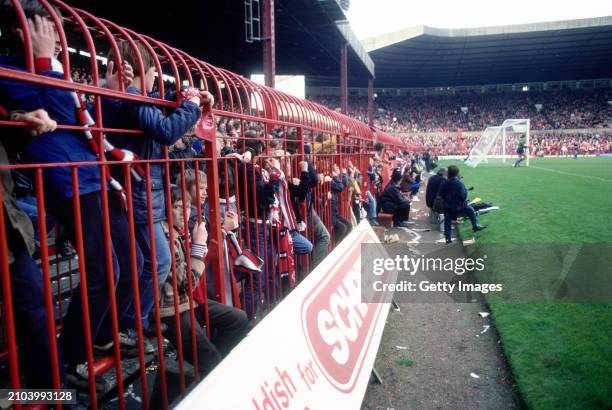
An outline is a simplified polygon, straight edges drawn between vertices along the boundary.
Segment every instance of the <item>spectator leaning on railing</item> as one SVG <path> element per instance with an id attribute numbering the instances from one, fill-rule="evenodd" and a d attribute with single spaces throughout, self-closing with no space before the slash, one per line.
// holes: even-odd
<path id="1" fill-rule="evenodd" d="M 108 139 L 118 147 L 132 151 L 141 159 L 152 160 L 164 158 L 164 146 L 171 146 L 196 124 L 201 115 L 200 104 L 205 98 L 208 104 L 212 104 L 212 94 L 203 95 L 196 88 L 187 88 L 178 95 L 174 92 L 167 92 L 165 98 L 179 101 L 178 107 L 166 117 L 159 108 L 152 105 L 134 101 L 108 102 L 104 107 L 104 123 L 111 127 L 125 129 L 138 129 L 144 131 L 144 136 L 115 135 L 109 134 Z M 150 167 L 151 202 L 156 261 L 152 259 L 148 220 L 148 204 L 146 188 L 146 180 L 143 176 L 123 175 L 122 168 L 113 170 L 116 177 L 123 180 L 132 176 L 132 197 L 133 201 L 136 241 L 144 257 L 144 265 L 139 280 L 141 317 L 143 328 L 149 329 L 149 314 L 153 306 L 153 263 L 155 263 L 159 287 L 163 284 L 170 271 L 171 259 L 169 247 L 162 228 L 161 222 L 166 219 L 164 184 L 164 164 L 152 163 Z M 152 57 L 144 45 L 138 41 L 137 48 L 142 60 L 142 73 L 138 61 L 136 52 L 125 40 L 117 44 L 120 55 L 116 56 L 112 51 L 108 57 L 109 64 L 114 61 L 121 61 L 134 68 L 134 82 L 125 90 L 129 93 L 139 95 L 144 93 L 152 97 L 161 97 L 152 92 L 156 71 Z M 136 317 L 133 304 L 127 308 L 120 319 L 120 326 L 126 333 L 134 329 Z M 129 286 L 131 282 L 124 285 Z"/>
<path id="2" fill-rule="evenodd" d="M 107 269 L 112 269 L 115 281 L 119 275 L 119 266 L 130 266 L 130 261 L 120 260 L 122 253 L 113 251 L 122 249 L 115 241 L 128 238 L 127 217 L 119 204 L 121 200 L 120 193 L 116 190 L 109 194 L 109 217 L 111 221 L 112 249 L 100 252 L 100 238 L 104 238 L 102 219 L 101 189 L 106 189 L 106 181 L 101 182 L 97 159 L 97 152 L 93 151 L 91 133 L 58 129 L 43 133 L 24 149 L 25 162 L 59 164 L 73 162 L 91 162 L 92 166 L 78 166 L 79 192 L 73 192 L 71 170 L 65 166 L 57 166 L 43 169 L 44 190 L 46 207 L 64 227 L 71 242 L 76 243 L 76 230 L 81 228 L 87 279 L 87 295 L 89 303 L 89 330 L 93 339 L 112 340 L 109 322 L 107 318 L 109 309 L 109 291 L 107 279 Z M 91 124 L 82 108 L 78 93 L 11 80 L 1 79 L 0 84 L 0 99 L 6 109 L 30 111 L 44 109 L 55 122 L 64 125 L 86 126 Z M 56 29 L 47 10 L 36 0 L 23 0 L 21 5 L 28 20 L 30 40 L 34 56 L 34 64 L 37 74 L 63 80 L 62 66 L 56 59 L 61 50 Z M 60 341 L 66 366 L 66 382 L 80 389 L 88 389 L 88 373 L 85 338 L 82 315 L 83 309 L 80 291 L 77 287 L 74 292 L 68 311 L 64 319 Z M 10 48 L 11 55 L 0 57 L 0 66 L 21 71 L 25 70 L 23 32 L 17 22 L 11 0 L 2 0 L 0 14 L 0 29 L 5 42 Z M 75 195 L 79 196 L 81 220 L 80 226 L 76 226 L 73 200 Z M 107 76 L 107 87 L 118 89 L 117 77 Z M 96 378 L 96 389 L 103 391 L 107 387 L 101 378 Z M 107 266 L 105 252 L 111 253 L 111 265 Z"/>

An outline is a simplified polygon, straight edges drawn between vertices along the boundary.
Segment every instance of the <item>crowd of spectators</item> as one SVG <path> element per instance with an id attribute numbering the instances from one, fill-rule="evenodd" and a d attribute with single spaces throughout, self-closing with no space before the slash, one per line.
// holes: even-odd
<path id="1" fill-rule="evenodd" d="M 106 394 L 109 387 L 88 361 L 89 354 L 127 359 L 157 352 L 151 340 L 161 334 L 205 375 L 285 293 L 329 254 L 330 245 L 340 242 L 363 217 L 376 224 L 377 208 L 375 194 L 386 209 L 393 208 L 394 203 L 385 200 L 385 191 L 402 189 L 382 176 L 392 158 L 379 147 L 367 174 L 341 154 L 358 153 L 348 138 L 340 142 L 338 135 L 304 133 L 304 154 L 298 152 L 298 130 L 290 127 L 268 128 L 264 124 L 219 117 L 216 124 L 207 122 L 212 116 L 213 94 L 189 86 L 163 96 L 177 103 L 174 109 L 161 110 L 155 105 L 132 100 L 84 97 L 81 92 L 0 78 L 1 118 L 26 122 L 28 126 L 3 129 L 0 150 L 1 164 L 48 164 L 41 172 L 45 214 L 52 217 L 78 251 L 88 278 L 71 289 L 71 299 L 57 339 L 57 368 L 53 368 L 55 329 L 48 326 L 42 275 L 33 257 L 33 220 L 16 203 L 23 192 L 14 189 L 14 175 L 6 167 L 1 170 L 4 207 L 10 217 L 7 237 L 19 356 L 24 371 L 23 384 L 31 388 L 50 388 L 58 369 L 60 386 L 74 388 L 84 393 Z M 155 97 L 156 69 L 152 57 L 142 43 L 136 43 L 143 63 L 138 65 L 135 50 L 124 40 L 110 54 L 100 85 L 111 90 Z M 30 33 L 37 75 L 63 80 L 58 58 L 61 52 L 47 11 L 38 1 L 27 1 L 22 4 L 31 23 Z M 15 21 L 2 21 L 2 33 L 11 36 L 13 50 L 0 58 L 0 66 L 13 70 L 26 71 Z M 218 158 L 216 165 L 193 133 L 202 132 L 201 125 L 214 127 Z M 97 163 L 101 149 L 113 161 L 146 160 L 147 164 L 112 164 L 104 182 Z M 89 127 L 96 124 L 91 115 L 100 107 L 103 126 L 119 130 L 95 138 Z M 400 224 L 407 220 L 414 173 L 407 173 Z M 222 254 L 208 257 L 209 231 L 220 233 Z M 220 212 L 214 215 L 208 200 L 209 184 L 218 185 Z M 91 77 L 84 68 L 70 69 L 73 83 L 91 83 Z M 225 256 L 223 289 L 211 262 Z M 26 193 L 38 212 L 40 196 L 31 189 Z M 1 2 L 3 15 L 12 15 L 12 1 Z M 113 63 L 123 61 L 123 78 L 119 78 Z M 23 176 L 34 187 L 33 173 L 26 169 Z M 216 167 L 218 178 L 213 181 L 206 172 Z M 75 174 L 65 163 L 80 163 Z M 191 335 L 195 335 L 197 358 L 193 353 Z M 114 300 L 116 317 L 111 317 L 110 300 Z M 166 149 L 172 164 L 165 167 Z M 139 304 L 133 297 L 137 286 Z"/>
<path id="2" fill-rule="evenodd" d="M 597 155 L 607 153 L 612 153 L 612 134 L 603 132 L 601 134 L 589 133 L 540 133 L 530 136 L 529 146 L 531 155 L 542 156 L 560 156 L 572 150 L 575 142 L 579 147 L 578 155 Z M 402 137 L 408 142 L 417 146 L 426 148 L 442 156 L 451 155 L 466 155 L 479 138 L 481 134 L 453 135 L 410 134 Z M 525 134 L 508 134 L 506 142 L 506 155 L 514 155 L 520 136 Z M 491 149 L 490 154 L 502 155 L 501 137 L 495 146 Z"/>
<path id="3" fill-rule="evenodd" d="M 378 97 L 375 101 L 375 126 L 385 132 L 397 133 L 465 131 L 483 131 L 486 127 L 500 125 L 505 120 L 511 118 L 529 118 L 531 122 L 531 129 L 538 130 L 598 128 L 612 127 L 612 106 L 608 103 L 612 98 L 612 92 L 608 89 L 585 89 L 583 90 L 541 91 L 452 95 L 447 96 L 399 97 Z M 348 104 L 349 115 L 367 123 L 367 99 L 363 97 L 350 97 Z M 333 109 L 340 107 L 339 97 L 321 96 L 311 96 L 310 99 Z"/>
<path id="4" fill-rule="evenodd" d="M 26 127 L 3 128 L 0 143 L 1 164 L 48 164 L 37 182 L 31 169 L 23 169 L 22 177 L 45 193 L 37 196 L 33 189 L 15 190 L 15 173 L 5 167 L 0 170 L 5 215 L 8 261 L 12 296 L 15 327 L 24 384 L 30 388 L 51 388 L 59 378 L 60 386 L 101 394 L 108 392 L 107 382 L 96 373 L 88 357 L 115 356 L 125 359 L 156 352 L 149 338 L 160 331 L 180 350 L 174 326 L 156 326 L 149 322 L 149 315 L 157 303 L 162 319 L 181 315 L 181 326 L 195 326 L 202 373 L 207 373 L 248 331 L 249 323 L 245 313 L 235 306 L 210 302 L 205 295 L 196 305 L 208 306 L 206 319 L 200 315 L 196 322 L 185 320 L 185 308 L 193 307 L 191 290 L 204 283 L 208 233 L 201 216 L 194 228 L 186 233 L 177 222 L 170 224 L 167 208 L 172 207 L 177 221 L 190 219 L 178 203 L 189 198 L 173 196 L 166 204 L 165 165 L 158 161 L 147 165 L 134 164 L 131 170 L 114 164 L 105 178 L 96 164 L 100 151 L 104 150 L 109 160 L 121 161 L 165 159 L 165 149 L 184 137 L 198 123 L 203 111 L 210 112 L 214 99 L 210 93 L 191 87 L 163 96 L 177 102 L 175 109 L 163 112 L 153 104 L 85 96 L 78 91 L 7 79 L 0 79 L 0 118 L 26 123 Z M 40 211 L 42 197 L 46 216 L 52 216 L 78 250 L 87 280 L 71 286 L 70 306 L 60 319 L 61 330 L 57 339 L 55 326 L 50 327 L 46 316 L 53 313 L 45 303 L 43 276 L 33 257 L 35 243 L 32 216 L 22 211 L 18 201 L 23 194 L 34 200 L 33 208 Z M 140 42 L 137 46 L 143 62 L 138 65 L 135 51 L 123 40 L 108 57 L 109 62 L 101 86 L 115 91 L 123 87 L 126 93 L 159 97 L 153 91 L 156 71 L 152 57 Z M 62 80 L 64 75 L 58 59 L 62 50 L 47 7 L 36 0 L 20 2 L 29 24 L 29 42 L 33 51 L 36 75 Z M 27 71 L 23 53 L 23 34 L 14 16 L 14 3 L 3 0 L 0 5 L 2 39 L 9 49 L 0 58 L 0 67 L 16 71 Z M 104 123 L 107 127 L 141 131 L 139 136 L 111 133 L 96 139 L 88 127 L 95 124 L 91 116 L 97 108 L 101 109 Z M 75 67 L 70 70 L 73 83 L 91 83 L 91 77 L 86 70 Z M 195 362 L 187 329 L 183 333 L 186 361 Z M 123 61 L 123 78 L 118 77 L 113 61 Z M 71 169 L 64 163 L 92 163 L 79 166 L 73 177 Z M 179 289 L 171 272 L 181 275 Z M 139 288 L 139 304 L 134 298 L 134 286 Z M 44 248 L 41 255 L 46 259 L 50 249 Z M 115 307 L 116 317 L 111 317 L 111 306 Z M 213 330 L 207 336 L 204 325 Z M 132 273 L 139 279 L 134 283 Z"/>
<path id="5" fill-rule="evenodd" d="M 435 154 L 392 153 L 379 143 L 368 154 L 369 166 L 360 168 L 343 154 L 364 154 L 339 136 L 304 132 L 304 152 L 298 151 L 298 130 L 290 127 L 271 129 L 263 124 L 220 117 L 215 124 L 205 123 L 212 116 L 213 94 L 187 86 L 161 97 L 177 102 L 173 111 L 131 99 L 94 98 L 74 91 L 1 78 L 0 83 L 0 116 L 27 124 L 28 128 L 14 127 L 3 133 L 0 142 L 0 163 L 48 164 L 41 172 L 45 211 L 65 232 L 68 241 L 76 245 L 88 280 L 75 288 L 57 340 L 54 328 L 49 328 L 42 275 L 32 255 L 34 233 L 32 216 L 19 207 L 14 174 L 5 167 L 0 172 L 8 229 L 9 270 L 24 383 L 28 388 L 51 388 L 56 370 L 62 387 L 106 394 L 108 387 L 89 361 L 91 354 L 127 359 L 157 352 L 150 339 L 161 334 L 205 375 L 244 337 L 252 325 L 329 253 L 330 245 L 340 242 L 362 218 L 377 226 L 380 212 L 391 213 L 395 226 L 407 228 L 412 201 L 418 201 L 422 171 L 432 171 Z M 155 91 L 156 69 L 151 55 L 142 43 L 137 43 L 142 65 L 131 46 L 122 40 L 109 56 L 102 86 L 112 90 L 125 89 L 126 93 L 161 98 Z M 60 51 L 47 8 L 35 1 L 22 2 L 31 24 L 30 39 L 34 53 L 36 75 L 63 79 L 57 67 Z M 423 111 L 414 111 L 393 100 L 379 120 L 384 129 L 400 124 L 411 129 L 446 128 L 452 123 L 449 101 L 438 106 L 432 101 L 422 103 Z M 573 106 L 567 123 L 564 112 L 539 118 L 569 126 L 602 123 L 593 95 L 585 98 L 580 109 Z M 22 46 L 15 21 L 3 21 L 3 36 L 11 36 L 13 50 L 0 58 L 1 67 L 25 72 L 24 59 L 18 56 Z M 201 125 L 213 127 L 216 138 L 217 163 L 206 157 L 201 140 L 194 138 Z M 108 176 L 96 165 L 101 150 L 113 161 L 146 160 L 129 166 L 113 163 Z M 117 130 L 95 139 L 89 127 L 95 124 L 90 115 L 100 108 L 103 126 Z M 445 213 L 454 217 L 465 214 L 464 198 L 447 203 Z M 77 66 L 70 71 L 73 83 L 91 84 L 91 74 Z M 220 232 L 219 254 L 208 257 L 209 231 Z M 224 290 L 210 263 L 224 257 Z M 495 116 L 468 116 L 466 126 L 479 127 Z M 533 140 L 549 153 L 566 140 Z M 602 141 L 594 137 L 580 142 L 586 151 L 602 149 Z M 219 194 L 219 215 L 215 214 L 208 200 L 209 187 Z M 418 136 L 411 142 L 443 152 L 448 146 L 435 146 L 437 140 L 418 141 Z M 448 189 L 450 196 L 460 197 L 465 189 L 457 179 Z M 449 152 L 462 152 L 471 142 L 460 140 Z M 3 15 L 12 15 L 12 1 L 1 2 Z M 120 80 L 112 62 L 123 61 L 124 76 Z M 481 102 L 472 102 L 467 113 L 478 112 Z M 210 167 L 217 171 L 217 181 L 207 178 Z M 30 188 L 28 201 L 40 199 Z M 23 172 L 33 188 L 33 173 Z M 80 163 L 75 172 L 65 163 Z M 55 354 L 58 369 L 53 369 L 51 358 Z M 357 108 L 354 115 L 364 116 L 363 109 Z M 603 142 L 604 149 L 610 149 L 609 138 Z M 472 217 L 474 230 L 482 229 Z M 161 325 L 152 323 L 156 313 Z M 171 162 L 166 168 L 166 151 Z"/>

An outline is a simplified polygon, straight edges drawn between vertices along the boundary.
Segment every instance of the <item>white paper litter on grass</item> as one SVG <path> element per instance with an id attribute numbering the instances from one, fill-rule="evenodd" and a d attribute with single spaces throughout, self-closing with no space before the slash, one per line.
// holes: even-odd
<path id="1" fill-rule="evenodd" d="M 400 345 L 394 347 L 398 350 L 406 350 L 409 348 L 406 346 L 398 346 Z"/>
<path id="2" fill-rule="evenodd" d="M 479 312 L 479 315 L 483 318 L 485 318 L 489 316 L 491 314 L 488 312 Z"/>
<path id="3" fill-rule="evenodd" d="M 413 231 L 416 232 L 427 232 L 431 231 L 431 229 L 427 228 L 414 228 Z"/>
<path id="4" fill-rule="evenodd" d="M 476 379 L 480 378 L 480 376 L 472 372 L 471 374 L 470 372 L 470 375 L 471 377 Z"/>
<path id="5" fill-rule="evenodd" d="M 464 246 L 466 246 L 474 244 L 476 241 L 476 239 L 474 238 L 470 238 L 472 239 L 465 240 L 462 242 Z"/>
<path id="6" fill-rule="evenodd" d="M 483 325 L 483 330 L 479 333 L 483 334 L 489 330 L 490 326 L 488 325 Z"/>

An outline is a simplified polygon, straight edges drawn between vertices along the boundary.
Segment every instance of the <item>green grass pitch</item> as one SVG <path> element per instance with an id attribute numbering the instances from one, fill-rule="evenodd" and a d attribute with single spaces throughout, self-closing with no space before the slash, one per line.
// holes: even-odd
<path id="1" fill-rule="evenodd" d="M 469 252 L 482 252 L 488 245 L 490 253 L 500 249 L 497 244 L 523 244 L 536 250 L 544 244 L 602 244 L 599 249 L 609 257 L 612 246 L 612 158 L 533 158 L 529 167 L 512 168 L 513 158 L 503 165 L 500 160 L 473 168 L 463 165 L 462 161 L 443 161 L 442 165 L 459 164 L 466 186 L 475 186 L 469 198 L 479 197 L 502 208 L 481 216 L 479 222 L 488 226 L 487 230 L 476 233 L 477 242 Z M 612 304 L 565 303 L 504 303 L 490 293 L 487 298 L 520 392 L 527 405 L 534 409 L 606 409 L 612 407 Z M 497 273 L 506 280 L 519 284 L 518 291 L 537 289 L 551 280 L 544 264 L 513 259 L 511 254 L 498 255 L 504 263 Z M 599 269 L 597 274 L 604 277 L 607 284 L 612 283 L 612 265 Z M 461 236 L 469 238 L 473 235 L 467 223 L 461 227 Z"/>

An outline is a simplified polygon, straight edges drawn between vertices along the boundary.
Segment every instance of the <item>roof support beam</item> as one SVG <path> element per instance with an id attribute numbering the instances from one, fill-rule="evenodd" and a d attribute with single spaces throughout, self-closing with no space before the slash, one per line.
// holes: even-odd
<path id="1" fill-rule="evenodd" d="M 369 78 L 368 81 L 368 100 L 367 105 L 368 125 L 371 127 L 375 126 L 374 125 L 374 118 L 373 105 L 374 100 L 373 93 L 374 86 L 373 85 L 373 78 Z"/>
<path id="2" fill-rule="evenodd" d="M 263 6 L 263 55 L 264 77 L 264 81 L 266 86 L 273 88 L 275 87 L 276 61 L 275 58 L 275 31 L 274 8 L 274 0 L 263 0 L 264 5 Z"/>
<path id="3" fill-rule="evenodd" d="M 336 21 L 336 25 L 341 34 L 346 41 L 349 45 L 368 72 L 370 76 L 375 77 L 375 65 L 365 48 L 363 47 L 361 42 L 354 33 L 350 27 L 347 21 Z"/>
<path id="4" fill-rule="evenodd" d="M 344 43 L 344 44 L 340 46 L 340 80 L 341 102 L 341 113 L 347 115 L 348 84 L 348 43 Z"/>

